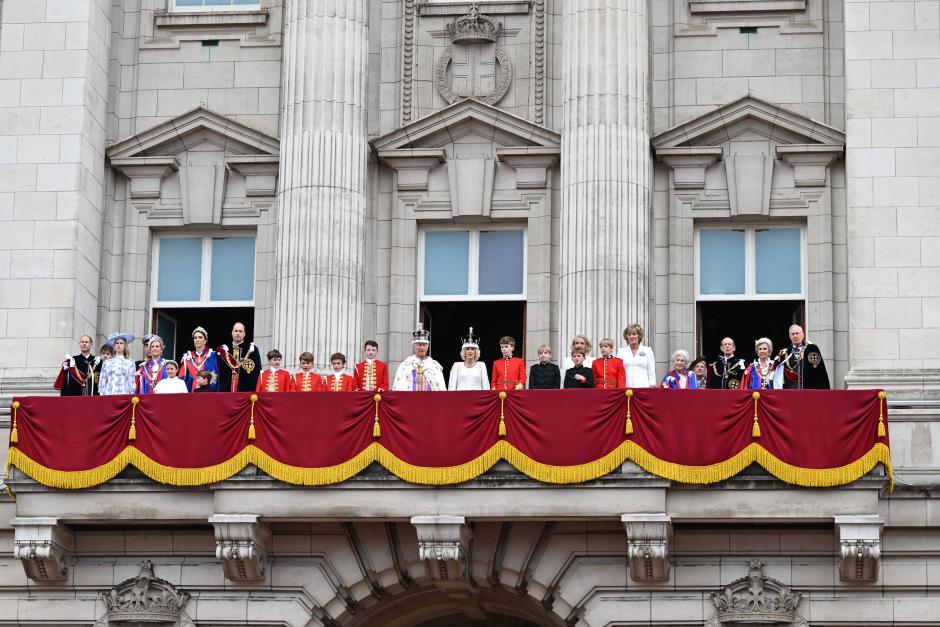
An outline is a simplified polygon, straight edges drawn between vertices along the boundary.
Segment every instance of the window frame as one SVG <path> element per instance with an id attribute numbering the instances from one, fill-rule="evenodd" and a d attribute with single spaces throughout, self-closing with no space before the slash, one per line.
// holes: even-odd
<path id="1" fill-rule="evenodd" d="M 261 0 L 257 0 L 256 3 L 249 5 L 238 5 L 230 4 L 226 5 L 192 6 L 177 6 L 177 0 L 168 0 L 167 12 L 172 13 L 194 13 L 217 12 L 249 12 L 262 10 Z"/>
<path id="2" fill-rule="evenodd" d="M 246 231 L 237 232 L 187 232 L 159 233 L 154 235 L 152 243 L 151 286 L 151 308 L 186 308 L 199 307 L 210 308 L 233 307 L 255 307 L 258 257 L 258 233 Z M 211 294 L 212 256 L 212 240 L 216 238 L 235 238 L 253 238 L 255 242 L 255 251 L 253 263 L 252 300 L 237 300 L 215 301 L 210 300 Z M 202 270 L 200 278 L 200 301 L 159 301 L 160 242 L 165 239 L 202 239 Z"/>
<path id="3" fill-rule="evenodd" d="M 474 225 L 450 224 L 452 225 L 431 225 L 421 226 L 418 233 L 417 288 L 419 302 L 493 301 L 527 301 L 528 253 L 528 237 L 526 224 L 497 224 Z M 441 231 L 469 231 L 468 293 L 460 295 L 429 295 L 424 293 L 425 283 L 425 238 L 427 233 Z M 522 292 L 518 294 L 479 294 L 479 267 L 480 233 L 484 231 L 498 231 L 496 230 L 521 231 L 523 255 L 522 264 Z"/>
<path id="4" fill-rule="evenodd" d="M 807 246 L 806 223 L 782 222 L 770 224 L 764 223 L 695 225 L 694 234 L 694 289 L 696 301 L 713 301 L 806 300 L 808 279 L 807 266 Z M 744 258 L 745 268 L 745 289 L 743 294 L 702 294 L 701 287 L 700 233 L 707 230 L 743 230 L 745 234 Z M 782 229 L 795 229 L 799 229 L 800 239 L 800 292 L 790 293 L 761 294 L 757 293 L 756 258 L 756 233 L 761 230 Z"/>

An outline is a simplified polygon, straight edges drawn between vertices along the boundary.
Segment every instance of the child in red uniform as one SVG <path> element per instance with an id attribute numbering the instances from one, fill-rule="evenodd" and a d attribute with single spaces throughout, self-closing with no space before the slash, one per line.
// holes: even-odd
<path id="1" fill-rule="evenodd" d="M 526 381 L 526 373 L 525 364 L 523 359 L 512 356 L 516 341 L 508 335 L 500 339 L 500 348 L 503 358 L 493 362 L 491 388 L 495 390 L 513 390 L 524 389 Z"/>
<path id="2" fill-rule="evenodd" d="M 337 352 L 332 355 L 330 359 L 333 371 L 326 379 L 326 391 L 333 392 L 345 392 L 356 391 L 356 386 L 354 378 L 344 372 L 346 365 L 346 359 L 343 354 Z"/>
<path id="3" fill-rule="evenodd" d="M 325 391 L 321 376 L 313 370 L 313 355 L 309 352 L 303 352 L 299 358 L 301 370 L 293 375 L 293 390 L 301 392 L 320 392 Z"/>
<path id="4" fill-rule="evenodd" d="M 357 389 L 367 391 L 384 391 L 390 389 L 387 363 L 376 359 L 379 347 L 375 340 L 367 340 L 364 346 L 365 360 L 356 364 L 354 370 L 354 378 Z"/>
<path id="5" fill-rule="evenodd" d="M 292 391 L 293 387 L 290 375 L 286 370 L 281 369 L 282 355 L 276 348 L 267 353 L 270 368 L 265 370 L 260 376 L 255 391 L 280 392 Z"/>
<path id="6" fill-rule="evenodd" d="M 601 358 L 595 360 L 592 365 L 592 371 L 594 378 L 594 389 L 618 389 L 626 387 L 626 375 L 623 362 L 620 358 L 612 356 L 614 345 L 612 339 L 605 338 L 599 342 Z"/>

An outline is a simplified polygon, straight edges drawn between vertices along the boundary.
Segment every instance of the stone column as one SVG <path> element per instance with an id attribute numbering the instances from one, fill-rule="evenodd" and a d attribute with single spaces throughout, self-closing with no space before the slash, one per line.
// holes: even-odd
<path id="1" fill-rule="evenodd" d="M 369 148 L 367 140 L 367 88 L 368 0 L 286 0 L 285 5 L 281 139 L 278 206 L 278 246 L 275 258 L 276 287 L 273 336 L 275 346 L 284 352 L 287 364 L 294 362 L 301 351 L 312 350 L 317 365 L 327 365 L 332 351 L 343 351 L 351 363 L 358 355 L 361 341 L 364 282 L 364 234 L 367 201 L 366 172 Z"/>
<path id="2" fill-rule="evenodd" d="M 559 349 L 565 351 L 573 335 L 584 332 L 595 344 L 603 337 L 611 337 L 620 344 L 623 327 L 637 321 L 649 331 L 649 237 L 650 161 L 647 95 L 648 41 L 646 0 L 577 0 L 562 3 L 564 14 L 564 35 L 562 72 L 564 109 L 562 129 L 559 291 Z"/>

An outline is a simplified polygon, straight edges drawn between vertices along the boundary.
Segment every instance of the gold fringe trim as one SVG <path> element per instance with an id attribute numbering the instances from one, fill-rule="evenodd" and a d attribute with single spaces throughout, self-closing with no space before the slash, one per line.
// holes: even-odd
<path id="1" fill-rule="evenodd" d="M 871 471 L 878 462 L 884 464 L 889 481 L 889 489 L 893 489 L 894 482 L 889 449 L 885 444 L 877 443 L 862 457 L 844 466 L 824 469 L 801 468 L 785 463 L 754 442 L 730 459 L 708 466 L 688 466 L 665 461 L 652 455 L 631 441 L 626 441 L 603 457 L 584 464 L 568 466 L 552 466 L 534 460 L 504 440 L 499 440 L 479 457 L 460 465 L 447 467 L 425 467 L 412 465 L 400 459 L 375 441 L 352 459 L 334 466 L 313 468 L 291 466 L 278 461 L 253 445 L 249 445 L 230 459 L 214 466 L 199 468 L 177 468 L 161 465 L 130 445 L 112 460 L 98 467 L 83 471 L 59 471 L 42 466 L 14 447 L 9 450 L 7 467 L 14 466 L 41 484 L 54 488 L 73 489 L 87 488 L 108 481 L 131 464 L 156 482 L 178 486 L 195 486 L 219 482 L 232 476 L 251 463 L 272 477 L 289 484 L 313 486 L 339 483 L 357 474 L 376 461 L 402 480 L 412 483 L 428 485 L 449 485 L 468 481 L 484 473 L 502 458 L 528 476 L 541 482 L 557 484 L 583 483 L 606 475 L 629 459 L 652 474 L 675 481 L 691 484 L 715 483 L 732 477 L 755 461 L 776 477 L 790 484 L 809 487 L 830 487 L 851 483 Z"/>

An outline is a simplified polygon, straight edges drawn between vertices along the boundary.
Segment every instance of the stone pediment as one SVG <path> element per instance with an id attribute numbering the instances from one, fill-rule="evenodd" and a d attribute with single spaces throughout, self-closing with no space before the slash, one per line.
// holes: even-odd
<path id="1" fill-rule="evenodd" d="M 842 131 L 788 109 L 753 96 L 748 95 L 658 134 L 651 141 L 657 153 L 664 149 L 682 148 L 694 146 L 715 146 L 731 140 L 745 139 L 756 134 L 784 144 L 811 144 L 844 145 L 846 136 Z"/>
<path id="2" fill-rule="evenodd" d="M 199 107 L 190 111 L 158 124 L 114 144 L 107 149 L 107 157 L 112 160 L 131 158 L 175 155 L 198 147 L 206 142 L 230 154 L 279 156 L 279 140 L 241 123 L 203 107 Z"/>
<path id="3" fill-rule="evenodd" d="M 467 99 L 455 103 L 430 115 L 417 120 L 372 141 L 373 147 L 378 151 L 437 148 L 453 143 L 468 136 L 475 135 L 500 147 L 538 147 L 559 149 L 561 139 L 559 134 L 549 129 L 474 99 Z"/>

